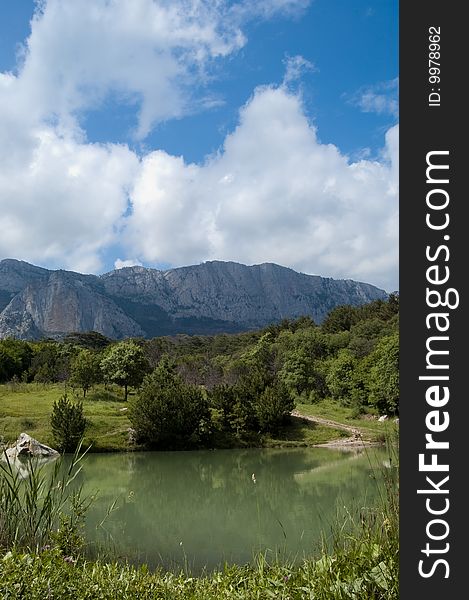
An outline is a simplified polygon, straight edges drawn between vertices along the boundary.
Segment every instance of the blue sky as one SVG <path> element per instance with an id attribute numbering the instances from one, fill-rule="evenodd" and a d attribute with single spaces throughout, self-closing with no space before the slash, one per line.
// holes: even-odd
<path id="1" fill-rule="evenodd" d="M 391 291 L 397 289 L 398 11 L 398 2 L 387 0 L 279 0 L 200 2 L 193 0 L 75 0 L 48 0 L 35 10 L 34 1 L 4 1 L 0 8 L 0 113 L 5 139 L 0 139 L 3 167 L 0 172 L 0 227 L 7 233 L 0 242 L 0 257 L 19 258 L 48 267 L 100 273 L 129 263 L 160 267 L 189 265 L 211 259 L 235 260 L 249 264 L 272 261 L 309 273 L 367 281 Z"/>

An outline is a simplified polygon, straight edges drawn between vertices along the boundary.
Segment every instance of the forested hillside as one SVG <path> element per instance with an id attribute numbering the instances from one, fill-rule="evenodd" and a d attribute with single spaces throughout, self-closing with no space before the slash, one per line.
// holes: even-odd
<path id="1" fill-rule="evenodd" d="M 129 416 L 137 440 L 152 447 L 184 447 L 194 445 L 213 444 L 213 435 L 222 434 L 239 439 L 250 432 L 276 432 L 297 403 L 313 405 L 327 398 L 351 409 L 355 416 L 369 412 L 376 414 L 399 414 L 398 358 L 399 354 L 399 300 L 395 294 L 385 301 L 380 300 L 358 307 L 345 305 L 333 309 L 319 327 L 308 317 L 285 321 L 254 332 L 208 336 L 177 336 L 159 337 L 148 340 L 137 338 L 114 342 L 95 332 L 70 334 L 61 341 L 50 340 L 32 342 L 10 339 L 0 341 L 0 382 L 12 382 L 13 386 L 31 383 L 42 384 L 63 382 L 72 395 L 88 398 L 87 393 L 97 386 L 117 390 L 123 400 L 129 399 Z"/>

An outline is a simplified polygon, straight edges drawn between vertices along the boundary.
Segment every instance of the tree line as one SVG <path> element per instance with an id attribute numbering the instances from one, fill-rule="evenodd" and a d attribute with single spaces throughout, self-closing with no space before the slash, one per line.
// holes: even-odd
<path id="1" fill-rule="evenodd" d="M 66 382 L 71 388 L 80 389 L 84 399 L 96 384 L 120 385 L 125 402 L 132 390 L 128 410 L 137 441 L 153 447 L 181 447 L 213 443 L 213 437 L 221 434 L 240 438 L 252 432 L 276 433 L 296 402 L 314 403 L 328 397 L 352 409 L 357 414 L 372 411 L 389 414 L 399 414 L 398 362 L 399 358 L 399 297 L 393 294 L 386 301 L 379 300 L 359 307 L 341 306 L 331 311 L 320 327 L 309 317 L 283 321 L 258 331 L 210 336 L 166 336 L 149 340 L 133 339 L 114 342 L 95 332 L 69 334 L 59 341 L 48 339 L 35 342 L 7 339 L 0 341 L 0 382 L 14 381 L 47 383 Z"/>

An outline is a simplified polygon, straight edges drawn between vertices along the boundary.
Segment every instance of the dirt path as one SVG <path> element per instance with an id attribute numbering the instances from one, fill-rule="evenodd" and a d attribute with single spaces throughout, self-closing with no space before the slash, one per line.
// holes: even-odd
<path id="1" fill-rule="evenodd" d="M 327 442 L 323 444 L 317 444 L 318 447 L 354 447 L 375 445 L 375 443 L 367 439 L 366 438 L 367 432 L 354 426 L 343 424 L 332 420 L 317 416 L 312 416 L 301 414 L 299 411 L 295 410 L 290 413 L 294 417 L 329 427 L 346 431 L 351 435 L 347 438 L 341 438 Z"/>

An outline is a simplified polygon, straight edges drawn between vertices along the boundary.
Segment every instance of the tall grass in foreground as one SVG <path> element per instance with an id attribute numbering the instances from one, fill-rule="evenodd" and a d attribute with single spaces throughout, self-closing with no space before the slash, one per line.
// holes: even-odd
<path id="1" fill-rule="evenodd" d="M 264 555 L 259 555 L 252 565 L 227 565 L 223 569 L 195 577 L 186 572 L 175 573 L 158 569 L 151 573 L 145 565 L 139 568 L 126 564 L 99 560 L 89 561 L 82 557 L 77 560 L 69 560 L 57 547 L 43 552 L 26 552 L 13 548 L 0 559 L 0 597 L 6 597 L 10 600 L 43 600 L 47 598 L 59 598 L 63 600 L 147 600 L 151 599 L 186 600 L 248 600 L 273 598 L 287 600 L 399 600 L 398 473 L 398 451 L 397 440 L 388 440 L 388 461 L 379 467 L 374 466 L 376 481 L 380 491 L 380 501 L 374 509 L 364 510 L 358 517 L 348 516 L 349 522 L 343 523 L 338 520 L 332 529 L 331 540 L 325 539 L 320 553 L 298 564 L 276 560 L 269 562 Z"/>
<path id="2" fill-rule="evenodd" d="M 66 471 L 61 466 L 62 458 L 56 460 L 52 470 L 37 459 L 33 458 L 24 463 L 16 461 L 10 461 L 5 453 L 0 461 L 0 548 L 8 549 L 12 547 L 36 551 L 53 545 L 68 553 L 76 552 L 83 543 L 80 533 L 85 512 L 90 500 L 81 498 L 81 488 L 72 485 L 81 468 L 81 462 L 85 453 L 81 453 L 81 443 L 77 449 Z"/>
<path id="3" fill-rule="evenodd" d="M 357 517 L 349 513 L 343 523 L 336 522 L 332 529 L 331 540 L 323 539 L 321 559 L 307 562 L 311 578 L 315 583 L 315 599 L 379 599 L 393 600 L 399 598 L 399 458 L 398 435 L 395 431 L 389 433 L 386 440 L 387 452 L 387 460 L 380 465 L 372 465 L 375 480 L 378 487 L 379 499 L 375 507 L 362 509 Z"/>

